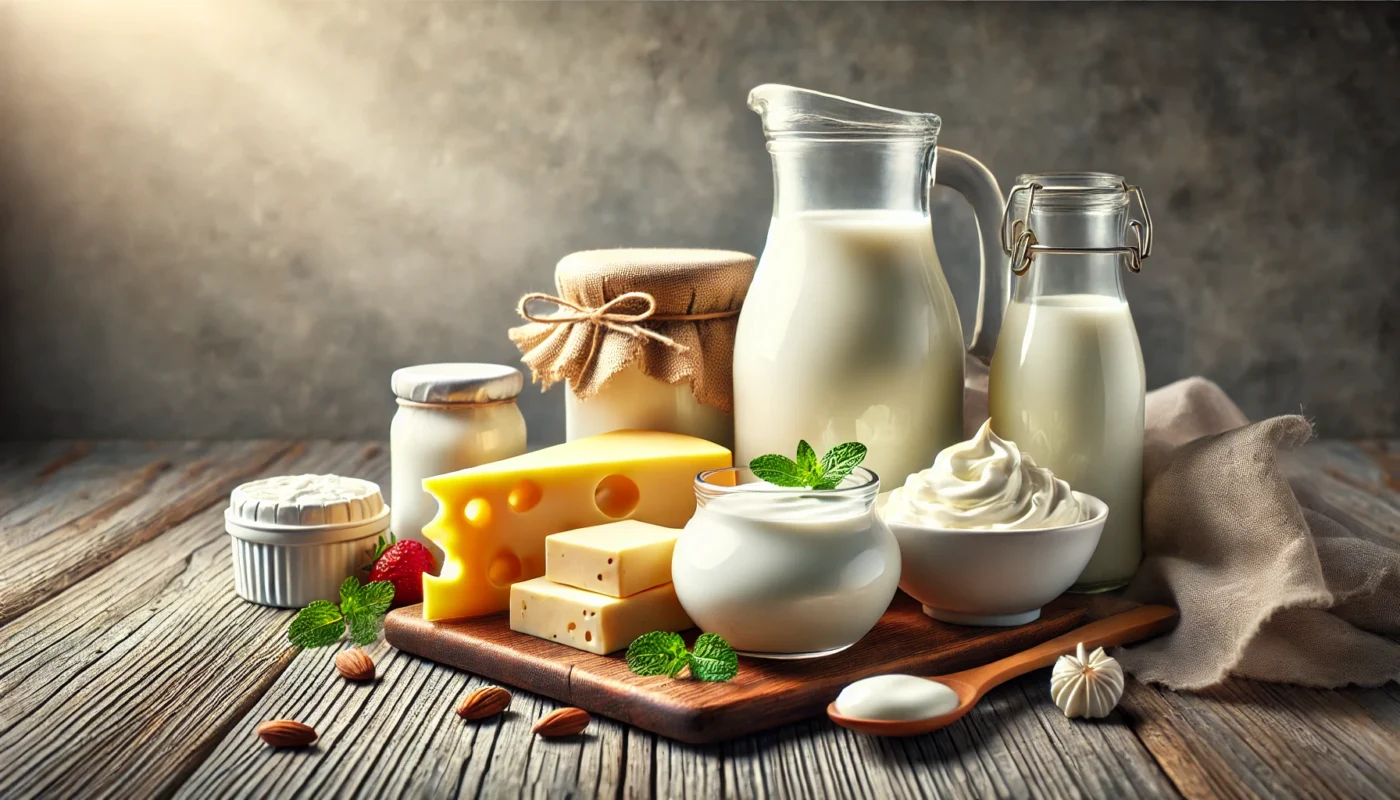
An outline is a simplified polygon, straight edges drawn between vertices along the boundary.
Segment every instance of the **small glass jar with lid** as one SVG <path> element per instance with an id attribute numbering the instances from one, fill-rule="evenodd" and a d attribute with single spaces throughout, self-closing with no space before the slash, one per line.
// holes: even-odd
<path id="1" fill-rule="evenodd" d="M 391 425 L 392 514 L 390 528 L 398 538 L 415 540 L 427 545 L 441 564 L 441 551 L 424 536 L 421 529 L 437 515 L 438 502 L 421 487 L 425 478 L 489 463 L 522 454 L 526 449 L 526 423 L 515 401 L 523 386 L 523 374 L 509 366 L 475 363 L 440 363 L 402 368 L 393 373 L 390 384 L 399 404 Z"/>
<path id="2" fill-rule="evenodd" d="M 859 466 L 833 490 L 780 487 L 757 479 L 748 466 L 701 472 L 694 481 L 697 509 L 677 539 L 672 558 L 672 583 L 683 609 L 701 630 L 719 634 L 744 656 L 785 660 L 821 657 L 845 650 L 870 631 L 886 611 L 897 590 L 902 568 L 898 541 L 875 507 L 880 487 L 879 476 Z"/>

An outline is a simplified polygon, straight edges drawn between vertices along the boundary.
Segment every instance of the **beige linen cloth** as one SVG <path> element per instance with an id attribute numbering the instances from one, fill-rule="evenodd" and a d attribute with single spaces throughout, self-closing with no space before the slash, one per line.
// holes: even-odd
<path id="1" fill-rule="evenodd" d="M 1281 416 L 1252 424 L 1217 385 L 1200 377 L 1179 381 L 1147 394 L 1144 471 L 1144 562 L 1123 596 L 1130 601 L 1171 604 L 1180 610 L 1180 623 L 1171 634 L 1114 655 L 1136 678 L 1176 689 L 1200 689 L 1231 676 L 1325 688 L 1349 685 L 1378 686 L 1400 677 L 1400 550 L 1377 543 L 1380 537 L 1318 497 L 1304 482 L 1289 483 L 1279 466 L 1280 453 L 1303 443 L 1312 435 L 1311 426 L 1302 416 Z M 969 361 L 966 423 L 979 423 L 987 417 L 985 366 Z"/>

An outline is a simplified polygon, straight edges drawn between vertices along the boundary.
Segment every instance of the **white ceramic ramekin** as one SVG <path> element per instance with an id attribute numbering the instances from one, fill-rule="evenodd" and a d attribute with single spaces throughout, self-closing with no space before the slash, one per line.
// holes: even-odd
<path id="1" fill-rule="evenodd" d="M 339 587 L 348 575 L 365 577 L 361 569 L 367 562 L 366 553 L 389 528 L 390 511 L 374 482 L 331 475 L 300 475 L 256 481 L 235 488 L 225 515 L 225 526 L 232 539 L 236 593 L 257 604 L 298 609 L 316 600 L 338 601 Z"/>

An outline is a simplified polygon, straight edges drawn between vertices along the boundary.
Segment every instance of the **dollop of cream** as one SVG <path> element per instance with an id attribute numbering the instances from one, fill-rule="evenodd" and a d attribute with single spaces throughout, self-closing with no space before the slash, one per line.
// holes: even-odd
<path id="1" fill-rule="evenodd" d="M 971 440 L 948 447 L 938 454 L 932 467 L 909 476 L 903 486 L 894 490 L 881 511 L 887 521 L 953 529 L 1006 530 L 1063 526 L 1084 521 L 1089 514 L 1066 481 L 1056 478 L 1049 469 L 1039 467 L 1013 443 L 992 433 L 988 419 Z"/>
<path id="2" fill-rule="evenodd" d="M 957 708 L 960 698 L 950 686 L 934 680 L 902 674 L 887 674 L 859 680 L 845 687 L 835 700 L 836 710 L 843 716 L 860 719 L 898 721 L 925 719 L 946 714 Z"/>

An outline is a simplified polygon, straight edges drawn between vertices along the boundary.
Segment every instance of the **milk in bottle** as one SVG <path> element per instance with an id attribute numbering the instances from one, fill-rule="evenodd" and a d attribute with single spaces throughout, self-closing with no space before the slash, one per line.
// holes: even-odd
<path id="1" fill-rule="evenodd" d="M 1141 522 L 1145 373 L 1139 340 L 1121 287 L 1122 264 L 1137 266 L 1148 251 L 1150 227 L 1139 229 L 1139 256 L 1127 244 L 1129 192 L 1121 177 L 1092 173 L 1022 176 L 1011 196 L 1008 216 L 1026 222 L 1041 246 L 1077 252 L 1037 253 L 1016 282 L 991 365 L 989 399 L 992 428 L 1076 489 L 1104 500 L 1110 511 L 1098 547 L 1075 587 L 1079 591 L 1101 591 L 1124 585 L 1132 578 L 1142 557 Z M 1025 186 L 1039 186 L 1033 199 Z"/>

